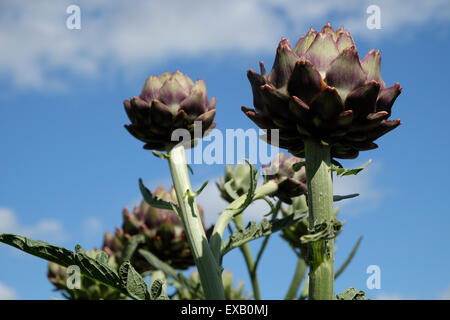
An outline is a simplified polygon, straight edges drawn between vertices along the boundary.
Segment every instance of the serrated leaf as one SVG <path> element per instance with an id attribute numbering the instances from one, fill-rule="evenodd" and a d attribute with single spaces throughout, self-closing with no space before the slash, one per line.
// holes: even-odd
<path id="1" fill-rule="evenodd" d="M 257 223 L 252 221 L 248 225 L 245 229 L 237 229 L 222 245 L 221 251 L 222 255 L 224 255 L 233 249 L 255 239 L 269 235 L 282 229 L 292 225 L 308 216 L 307 210 L 301 212 L 297 212 L 280 219 L 273 219 L 272 221 L 268 221 L 265 217 L 258 225 Z"/>
<path id="2" fill-rule="evenodd" d="M 115 269 L 107 263 L 108 259 L 106 253 L 99 254 L 94 258 L 89 257 L 85 252 L 83 248 L 78 244 L 75 248 L 75 253 L 67 249 L 51 245 L 45 242 L 29 239 L 23 236 L 11 234 L 0 234 L 0 242 L 10 245 L 18 249 L 35 256 L 58 264 L 64 267 L 68 267 L 72 265 L 77 265 L 80 269 L 82 275 L 112 287 L 133 298 L 123 284 L 119 275 Z"/>
<path id="3" fill-rule="evenodd" d="M 140 274 L 133 268 L 129 261 L 125 261 L 119 268 L 119 274 L 121 282 L 123 286 L 131 297 L 138 300 L 150 300 L 150 295 L 147 286 L 144 280 Z"/>
<path id="4" fill-rule="evenodd" d="M 254 199 L 255 191 L 257 186 L 258 178 L 258 171 L 251 163 L 247 158 L 246 161 L 250 168 L 250 182 L 249 187 L 246 198 L 244 202 L 241 207 L 241 208 L 245 208 L 249 205 L 251 204 Z"/>
<path id="5" fill-rule="evenodd" d="M 174 204 L 155 197 L 153 195 L 145 186 L 143 183 L 141 177 L 139 180 L 139 187 L 142 195 L 144 199 L 150 206 L 161 209 L 172 210 L 176 211 L 178 207 Z"/>
<path id="6" fill-rule="evenodd" d="M 342 195 L 334 195 L 333 197 L 333 201 L 336 202 L 347 199 L 350 199 L 356 197 L 360 195 L 359 193 L 354 193 L 356 194 Z"/>
<path id="7" fill-rule="evenodd" d="M 156 279 L 158 280 L 153 281 L 150 291 L 150 298 L 153 300 L 169 300 L 165 292 L 164 286 L 165 288 L 165 281 L 160 279 Z"/>
<path id="8" fill-rule="evenodd" d="M 365 292 L 361 290 L 359 291 L 353 287 L 350 287 L 341 293 L 337 295 L 336 294 L 336 299 L 339 300 L 369 300 L 369 299 L 365 297 Z"/>
<path id="9" fill-rule="evenodd" d="M 330 169 L 333 171 L 335 171 L 339 177 L 350 175 L 356 175 L 369 165 L 372 161 L 370 158 L 364 165 L 359 168 L 353 169 L 346 169 L 339 167 L 332 166 Z"/>
<path id="10" fill-rule="evenodd" d="M 84 251 L 81 246 L 77 245 L 76 249 L 75 258 L 75 264 L 79 266 L 82 273 L 89 277 L 100 281 L 113 287 L 124 289 L 120 285 L 120 280 L 116 270 L 108 264 L 104 262 L 98 261 L 88 256 Z"/>
<path id="11" fill-rule="evenodd" d="M 20 250 L 43 259 L 56 263 L 65 267 L 75 264 L 75 256 L 73 252 L 67 249 L 61 247 L 57 247 L 49 244 L 45 242 L 41 241 L 32 240 L 20 235 L 8 234 L 0 234 L 0 241 L 6 244 L 14 247 Z"/>

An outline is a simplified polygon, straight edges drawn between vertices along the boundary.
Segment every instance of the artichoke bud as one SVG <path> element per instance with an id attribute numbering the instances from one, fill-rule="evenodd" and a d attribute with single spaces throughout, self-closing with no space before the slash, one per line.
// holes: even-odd
<path id="1" fill-rule="evenodd" d="M 250 69 L 247 74 L 252 88 L 254 109 L 242 107 L 242 110 L 255 124 L 263 129 L 279 129 L 279 147 L 287 149 L 291 153 L 300 157 L 305 157 L 304 145 L 305 139 L 313 139 L 319 142 L 326 141 L 331 147 L 331 156 L 337 158 L 356 158 L 360 151 L 370 150 L 378 147 L 373 141 L 400 125 L 400 120 L 388 120 L 393 104 L 401 91 L 399 83 L 387 88 L 381 76 L 381 58 L 380 51 L 371 50 L 361 61 L 351 34 L 342 28 L 334 30 L 328 22 L 319 33 L 312 29 L 298 41 L 294 48 L 291 47 L 288 39 L 282 39 L 278 47 L 272 71 L 266 76 L 263 68 L 261 75 Z M 364 133 L 360 140 L 355 141 L 353 137 L 355 133 Z"/>
<path id="2" fill-rule="evenodd" d="M 304 161 L 302 159 L 292 156 L 287 157 L 285 153 L 282 152 L 276 156 L 269 165 L 263 166 L 262 174 L 266 183 L 267 182 L 273 180 L 278 184 L 278 189 L 274 195 L 278 197 L 282 201 L 288 204 L 292 204 L 292 199 L 306 193 L 307 191 L 305 166 L 303 166 L 297 171 L 294 170 L 294 164 Z"/>
<path id="3" fill-rule="evenodd" d="M 179 141 L 172 141 L 172 134 L 175 129 L 184 129 L 193 132 L 195 122 L 201 123 L 201 128 L 202 136 L 206 134 L 208 130 L 216 127 L 213 121 L 215 114 L 215 98 L 209 100 L 207 94 L 206 86 L 204 80 L 199 80 L 194 83 L 188 76 L 178 71 L 171 73 L 166 72 L 159 76 L 150 76 L 145 83 L 141 93 L 139 97 L 134 97 L 129 100 L 124 101 L 125 110 L 132 124 L 124 125 L 131 135 L 145 143 L 144 148 L 152 150 L 168 150 L 177 144 Z M 200 139 L 201 137 L 192 137 L 187 148 L 195 144 L 195 139 Z"/>
<path id="4" fill-rule="evenodd" d="M 221 194 L 221 197 L 228 202 L 232 202 L 235 200 L 229 193 L 225 188 L 225 184 L 229 183 L 231 188 L 237 196 L 241 196 L 247 193 L 250 187 L 251 179 L 250 172 L 250 168 L 247 164 L 239 163 L 233 167 L 229 165 L 226 166 L 225 173 L 221 178 L 216 184 Z"/>
<path id="5" fill-rule="evenodd" d="M 105 234 L 103 249 L 107 252 L 114 255 L 121 264 L 122 261 L 122 252 L 132 236 L 139 234 L 144 235 L 144 241 L 136 248 L 150 251 L 163 261 L 169 264 L 176 269 L 185 269 L 195 264 L 185 234 L 182 223 L 176 212 L 169 210 L 161 209 L 151 206 L 144 201 L 137 205 L 130 214 L 125 208 L 123 216 L 124 221 L 121 229 L 117 230 L 114 236 L 108 233 Z M 152 271 L 151 265 L 140 255 L 137 253 L 131 257 L 131 262 L 137 271 L 141 273 Z M 173 189 L 166 191 L 161 185 L 153 193 L 154 197 L 176 204 L 176 195 Z M 203 218 L 203 209 L 198 205 L 200 214 Z"/>
<path id="6" fill-rule="evenodd" d="M 59 291 L 65 298 L 73 300 L 103 300 L 110 299 L 114 300 L 126 298 L 116 289 L 95 280 L 93 280 L 82 275 L 80 275 L 80 289 L 69 289 L 68 282 L 70 274 L 67 273 L 67 268 L 52 262 L 49 262 L 48 267 L 47 276 L 49 280 L 55 287 L 55 291 Z M 95 259 L 96 257 L 101 251 L 95 249 L 86 251 L 86 254 L 91 258 Z M 113 269 L 117 269 L 118 266 L 113 256 L 109 256 L 108 263 Z M 108 239 L 111 239 L 109 234 Z"/>

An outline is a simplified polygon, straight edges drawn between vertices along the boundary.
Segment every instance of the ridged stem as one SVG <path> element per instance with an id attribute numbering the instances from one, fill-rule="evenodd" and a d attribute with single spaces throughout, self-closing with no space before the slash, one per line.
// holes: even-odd
<path id="1" fill-rule="evenodd" d="M 309 224 L 309 229 L 317 231 L 320 226 L 329 226 L 334 223 L 332 177 L 330 169 L 331 160 L 330 155 L 330 147 L 318 141 L 310 139 L 305 142 L 306 171 L 308 190 Z M 330 240 L 319 240 L 311 243 L 308 254 L 308 259 L 310 267 L 309 278 L 309 299 L 314 300 L 330 300 L 334 299 L 334 239 Z"/>
<path id="2" fill-rule="evenodd" d="M 297 293 L 305 276 L 307 268 L 307 264 L 304 258 L 303 257 L 299 257 L 292 281 L 284 299 L 287 300 L 292 300 L 297 298 Z"/>
<path id="3" fill-rule="evenodd" d="M 175 191 L 180 209 L 181 220 L 190 246 L 193 257 L 199 273 L 200 279 L 206 298 L 213 300 L 224 300 L 225 298 L 221 275 L 221 269 L 210 249 L 201 218 L 196 202 L 193 190 L 192 190 L 188 173 L 184 146 L 177 146 L 169 151 L 169 164 Z"/>

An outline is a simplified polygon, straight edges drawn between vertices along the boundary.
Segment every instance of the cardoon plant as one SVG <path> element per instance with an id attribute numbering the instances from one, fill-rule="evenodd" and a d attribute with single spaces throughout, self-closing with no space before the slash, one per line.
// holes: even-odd
<path id="1" fill-rule="evenodd" d="M 331 229 L 334 223 L 331 164 L 332 158 L 356 158 L 361 151 L 374 149 L 378 147 L 373 141 L 400 125 L 400 120 L 388 120 L 394 102 L 401 91 L 399 83 L 387 88 L 381 76 L 380 51 L 371 50 L 361 62 L 354 41 L 349 32 L 342 28 L 336 31 L 327 23 L 319 33 L 312 29 L 291 48 L 289 40 L 283 38 L 279 44 L 271 72 L 267 76 L 262 62 L 260 75 L 250 69 L 247 74 L 252 86 L 254 109 L 242 108 L 245 114 L 262 129 L 279 129 L 279 146 L 287 149 L 295 155 L 306 158 L 306 173 L 308 189 L 309 227 L 312 232 L 319 232 L 325 228 Z M 311 243 L 311 252 L 309 258 L 311 262 L 309 289 L 310 299 L 332 299 L 334 295 L 334 250 L 333 239 L 323 239 Z"/>
<path id="2" fill-rule="evenodd" d="M 335 30 L 327 23 L 319 33 L 312 29 L 292 48 L 288 39 L 281 39 L 272 69 L 267 76 L 264 64 L 260 63 L 261 74 L 249 70 L 247 74 L 252 88 L 254 110 L 242 106 L 242 111 L 259 127 L 268 131 L 267 142 L 288 150 L 292 155 L 281 153 L 262 169 L 263 181 L 258 180 L 258 171 L 248 160 L 233 167 L 227 165 L 224 176 L 217 182 L 220 195 L 228 204 L 210 229 L 205 228 L 202 209 L 195 200 L 207 184 L 193 191 L 184 149 L 192 147 L 215 127 L 216 98 L 208 99 L 205 81 L 194 81 L 179 71 L 148 77 L 139 95 L 122 102 L 130 122 L 125 125 L 126 130 L 156 156 L 168 162 L 173 188 L 167 191 L 162 186 L 151 192 L 139 179 L 139 187 L 144 200 L 132 210 L 123 209 L 123 224 L 113 233 L 105 233 L 102 249 L 86 251 L 78 244 L 74 251 L 12 234 L 0 234 L 0 241 L 50 262 L 48 276 L 55 288 L 71 299 L 127 299 L 146 300 L 169 299 L 262 299 L 257 270 L 265 249 L 272 235 L 278 231 L 298 257 L 297 266 L 284 299 L 364 299 L 364 293 L 351 288 L 338 295 L 334 291 L 334 281 L 348 265 L 359 246 L 361 238 L 336 273 L 334 267 L 334 241 L 343 228 L 337 217 L 338 210 L 332 203 L 358 195 L 333 195 L 333 171 L 340 175 L 357 174 L 361 169 L 344 169 L 335 159 L 355 159 L 360 152 L 377 148 L 375 140 L 400 125 L 400 120 L 390 120 L 392 105 L 402 90 L 398 83 L 387 88 L 381 76 L 380 51 L 371 50 L 361 61 L 351 34 L 343 28 Z M 241 283 L 234 289 L 232 273 L 223 273 L 223 256 L 237 248 L 241 249 L 250 277 L 253 292 L 247 295 Z M 254 201 L 265 201 L 269 209 L 262 220 L 244 226 L 243 214 Z M 71 267 L 81 273 L 83 289 L 72 288 L 67 270 Z M 248 242 L 260 238 L 264 239 L 255 257 L 252 253 Z M 188 277 L 181 272 L 194 264 L 197 270 Z M 176 289 L 168 296 L 165 289 L 168 285 Z M 144 281 L 147 275 L 151 276 L 150 286 Z M 306 283 L 299 295 L 302 281 Z"/>

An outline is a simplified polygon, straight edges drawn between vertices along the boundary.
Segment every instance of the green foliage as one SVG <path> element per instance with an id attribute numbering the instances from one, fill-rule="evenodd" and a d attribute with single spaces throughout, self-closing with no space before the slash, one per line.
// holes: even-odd
<path id="1" fill-rule="evenodd" d="M 339 300 L 371 300 L 365 297 L 365 292 L 361 290 L 359 291 L 353 287 L 350 287 L 341 293 L 337 295 L 336 294 L 336 299 Z"/>
<path id="2" fill-rule="evenodd" d="M 94 258 L 90 257 L 79 244 L 75 247 L 75 253 L 65 248 L 54 246 L 42 241 L 35 241 L 19 235 L 7 234 L 0 234 L 0 242 L 10 245 L 30 254 L 65 267 L 73 265 L 77 265 L 80 269 L 81 274 L 87 277 L 100 282 L 111 287 L 115 288 L 124 294 L 134 299 L 149 299 L 149 294 L 143 278 L 136 272 L 129 262 L 124 262 L 119 269 L 119 273 L 111 266 L 108 263 L 108 255 L 103 252 L 99 254 Z"/>
<path id="3" fill-rule="evenodd" d="M 149 189 L 146 188 L 142 181 L 142 179 L 139 179 L 139 187 L 142 195 L 144 199 L 150 206 L 155 207 L 161 209 L 171 210 L 178 211 L 178 207 L 174 204 L 170 202 L 159 199 L 158 198 L 153 196 Z"/>
<path id="4" fill-rule="evenodd" d="M 356 175 L 368 166 L 372 161 L 370 158 L 364 165 L 359 168 L 351 169 L 345 169 L 341 167 L 332 166 L 331 169 L 331 170 L 336 172 L 339 177 L 350 175 Z"/>
<path id="5" fill-rule="evenodd" d="M 265 218 L 258 224 L 252 221 L 248 225 L 245 229 L 237 229 L 222 245 L 221 251 L 223 255 L 235 248 L 240 246 L 250 241 L 257 239 L 261 237 L 267 236 L 284 228 L 288 227 L 307 217 L 307 211 L 303 211 L 301 212 L 297 212 L 293 214 L 280 219 L 274 219 L 270 221 Z"/>

